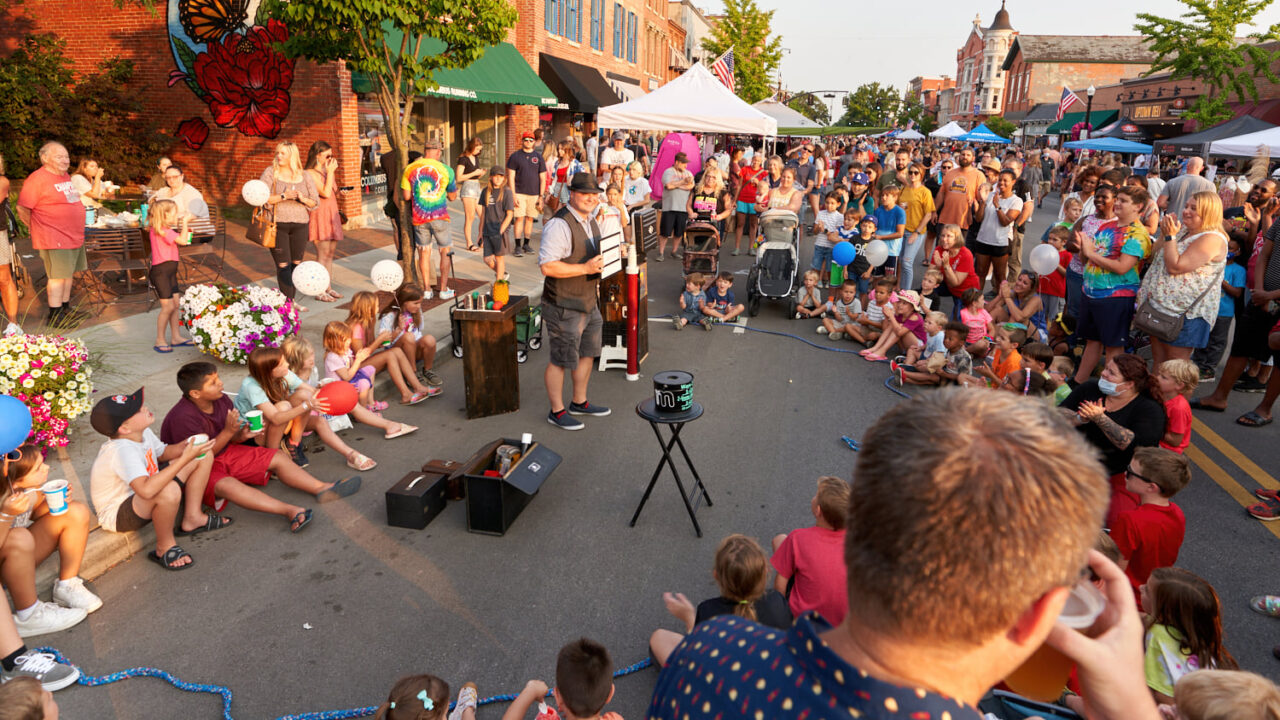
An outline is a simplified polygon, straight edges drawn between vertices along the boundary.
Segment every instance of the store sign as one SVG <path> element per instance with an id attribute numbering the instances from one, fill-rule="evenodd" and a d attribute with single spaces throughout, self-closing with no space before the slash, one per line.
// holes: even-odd
<path id="1" fill-rule="evenodd" d="M 1187 104 L 1185 98 L 1178 97 L 1174 99 L 1168 108 L 1168 114 L 1173 117 L 1180 117 L 1185 113 Z"/>

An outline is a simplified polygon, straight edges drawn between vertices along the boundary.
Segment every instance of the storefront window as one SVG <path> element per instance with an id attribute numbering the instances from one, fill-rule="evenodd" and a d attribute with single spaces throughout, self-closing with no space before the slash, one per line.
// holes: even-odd
<path id="1" fill-rule="evenodd" d="M 360 153 L 360 190 L 362 202 L 372 198 L 380 198 L 386 194 L 387 179 L 381 168 L 380 159 L 382 154 L 390 150 L 382 111 L 377 101 L 371 98 L 358 100 L 358 126 Z"/>

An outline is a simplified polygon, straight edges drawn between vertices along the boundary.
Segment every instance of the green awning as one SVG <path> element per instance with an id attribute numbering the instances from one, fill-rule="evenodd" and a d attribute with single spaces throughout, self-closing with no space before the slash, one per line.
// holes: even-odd
<path id="1" fill-rule="evenodd" d="M 560 102 L 511 43 L 501 43 L 486 49 L 481 57 L 466 68 L 440 70 L 435 73 L 434 79 L 440 86 L 426 93 L 433 96 L 479 102 L 520 105 L 555 106 Z M 352 72 L 352 87 L 355 93 L 370 93 L 375 91 L 376 82 L 362 73 Z M 419 57 L 440 53 L 445 47 L 443 41 L 427 37 L 422 40 Z M 398 47 L 402 36 L 398 30 L 387 29 L 389 47 Z"/>
<path id="2" fill-rule="evenodd" d="M 1058 134 L 1069 134 L 1074 125 L 1084 121 L 1086 112 L 1073 112 L 1065 114 L 1063 118 L 1053 123 L 1045 130 L 1045 134 L 1053 135 Z M 1097 110 L 1091 112 L 1089 120 L 1095 130 L 1112 123 L 1118 118 L 1118 110 Z"/>

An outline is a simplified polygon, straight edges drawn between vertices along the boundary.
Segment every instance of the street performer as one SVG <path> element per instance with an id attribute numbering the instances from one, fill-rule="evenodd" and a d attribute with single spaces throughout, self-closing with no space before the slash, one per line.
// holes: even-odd
<path id="1" fill-rule="evenodd" d="M 539 252 L 539 265 L 546 279 L 543 294 L 543 319 L 549 336 L 550 358 L 544 377 L 550 404 L 549 423 L 566 430 L 581 430 L 585 425 L 573 416 L 608 416 L 611 412 L 609 408 L 587 402 L 587 388 L 594 360 L 601 353 L 603 320 L 598 305 L 598 288 L 603 262 L 600 252 L 601 232 L 595 218 L 595 211 L 600 200 L 600 188 L 589 172 L 580 172 L 573 175 L 569 184 L 569 202 L 544 224 Z M 563 388 L 566 369 L 572 374 L 572 401 L 566 410 L 563 400 Z"/>

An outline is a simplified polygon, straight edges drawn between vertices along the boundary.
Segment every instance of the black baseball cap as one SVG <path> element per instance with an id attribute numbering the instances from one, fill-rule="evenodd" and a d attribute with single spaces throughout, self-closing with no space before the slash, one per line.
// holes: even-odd
<path id="1" fill-rule="evenodd" d="M 131 395 L 117 394 L 106 397 L 98 401 L 92 409 L 90 420 L 92 427 L 98 432 L 107 437 L 114 438 L 120 426 L 130 418 L 137 414 L 144 404 L 144 388 L 140 388 Z"/>

